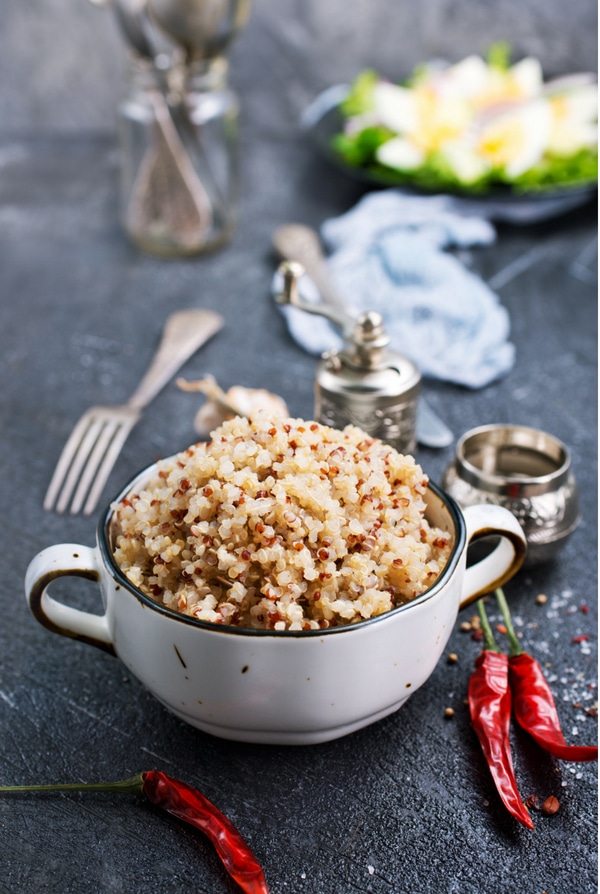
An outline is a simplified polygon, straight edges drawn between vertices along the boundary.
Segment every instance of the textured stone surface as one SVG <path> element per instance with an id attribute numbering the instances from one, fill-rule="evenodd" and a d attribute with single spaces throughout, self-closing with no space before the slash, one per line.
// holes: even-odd
<path id="1" fill-rule="evenodd" d="M 1 500 L 5 537 L 0 560 L 0 780 L 10 782 L 119 778 L 154 766 L 197 785 L 235 821 L 263 863 L 272 894 L 482 894 L 596 892 L 596 767 L 556 763 L 515 730 L 512 740 L 522 794 L 556 795 L 562 807 L 553 818 L 535 814 L 535 832 L 520 829 L 502 812 L 463 703 L 478 644 L 456 628 L 448 647 L 459 663 L 441 661 L 430 681 L 394 716 L 337 742 L 306 748 L 253 746 L 216 740 L 174 719 L 111 656 L 44 631 L 29 614 L 23 595 L 24 570 L 36 551 L 55 542 L 93 543 L 96 520 L 45 514 L 40 506 L 54 465 L 74 421 L 90 404 L 125 401 L 146 368 L 166 315 L 173 309 L 208 306 L 223 313 L 227 325 L 182 371 L 190 379 L 211 371 L 224 386 L 240 383 L 279 391 L 296 415 L 311 416 L 314 361 L 292 343 L 268 293 L 274 263 L 269 244 L 274 227 L 293 218 L 313 225 L 352 206 L 362 191 L 316 158 L 295 127 L 297 112 L 316 89 L 348 72 L 345 48 L 366 62 L 378 33 L 388 35 L 383 4 L 355 3 L 365 27 L 347 25 L 344 42 L 334 39 L 333 3 L 286 3 L 256 2 L 254 21 L 236 48 L 234 74 L 244 101 L 243 186 L 239 226 L 229 248 L 208 258 L 168 263 L 140 254 L 127 244 L 116 221 L 117 149 L 108 123 L 118 85 L 109 54 L 118 58 L 107 13 L 78 0 L 39 4 L 33 13 L 12 0 L 4 12 L 0 148 L 0 421 Z M 554 563 L 523 572 L 507 588 L 526 646 L 546 664 L 569 741 L 595 742 L 596 720 L 584 713 L 596 696 L 597 565 L 596 208 L 592 206 L 543 226 L 501 229 L 496 244 L 465 257 L 497 290 L 511 317 L 518 362 L 507 378 L 477 393 L 428 382 L 427 398 L 458 435 L 473 426 L 495 421 L 530 424 L 552 432 L 570 445 L 581 494 L 583 523 Z M 209 845 L 197 833 L 127 796 L 22 796 L 0 800 L 0 891 L 65 893 L 235 892 Z M 472 33 L 499 38 L 507 21 L 520 36 L 517 45 L 549 54 L 569 68 L 593 54 L 584 21 L 594 18 L 588 3 L 570 5 L 537 3 L 426 3 L 413 20 L 403 4 L 400 55 L 412 63 L 423 51 L 446 52 L 456 44 L 461 54 L 473 46 L 457 19 L 467 9 Z M 106 502 L 140 467 L 191 442 L 198 399 L 169 385 L 153 403 L 126 443 L 105 491 Z M 61 598 L 90 610 L 100 610 L 94 584 L 72 582 L 61 587 Z M 438 481 L 453 452 L 418 451 L 425 470 Z M 39 30 L 37 49 L 24 43 L 26 21 Z M 75 41 L 87 68 L 79 81 L 74 74 Z M 391 35 L 384 37 L 386 59 L 397 56 Z M 71 134 L 44 135 L 55 122 Z M 81 128 L 107 129 L 105 137 L 85 134 Z M 72 33 L 57 24 L 58 16 L 74 22 Z M 17 86 L 27 74 L 27 101 Z M 414 43 L 405 33 L 409 26 L 419 31 Z M 546 605 L 535 604 L 540 591 L 549 596 Z"/>

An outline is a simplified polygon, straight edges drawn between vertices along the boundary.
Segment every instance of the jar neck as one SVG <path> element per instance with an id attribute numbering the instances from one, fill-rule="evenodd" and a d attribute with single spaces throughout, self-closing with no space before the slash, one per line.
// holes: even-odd
<path id="1" fill-rule="evenodd" d="M 225 57 L 219 56 L 204 60 L 198 60 L 188 64 L 175 62 L 158 71 L 150 60 L 131 54 L 129 61 L 129 78 L 133 85 L 141 90 L 151 90 L 161 86 L 161 81 L 168 86 L 169 90 L 175 93 L 200 92 L 210 92 L 222 90 L 227 87 L 228 61 Z"/>
<path id="2" fill-rule="evenodd" d="M 228 60 L 223 56 L 217 56 L 210 59 L 198 61 L 183 67 L 182 72 L 186 89 L 196 91 L 218 91 L 226 88 L 229 68 Z"/>

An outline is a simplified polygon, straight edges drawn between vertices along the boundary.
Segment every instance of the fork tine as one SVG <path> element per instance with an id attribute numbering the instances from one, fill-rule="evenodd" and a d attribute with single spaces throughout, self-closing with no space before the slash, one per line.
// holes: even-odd
<path id="1" fill-rule="evenodd" d="M 102 420 L 98 420 L 94 415 L 90 415 L 89 424 L 72 459 L 71 464 L 63 483 L 56 505 L 56 512 L 63 513 L 67 507 L 74 489 L 102 428 Z"/>
<path id="2" fill-rule="evenodd" d="M 124 443 L 133 427 L 137 423 L 137 418 L 131 418 L 123 421 L 120 425 L 108 449 L 100 467 L 97 473 L 83 510 L 84 515 L 89 515 L 95 508 L 104 486 Z"/>
<path id="3" fill-rule="evenodd" d="M 62 484 L 80 447 L 85 434 L 92 422 L 91 412 L 87 411 L 80 418 L 73 428 L 58 460 L 43 503 L 44 509 L 49 511 L 53 509 Z"/>
<path id="4" fill-rule="evenodd" d="M 102 426 L 85 466 L 82 470 L 77 487 L 74 494 L 70 510 L 71 514 L 77 514 L 80 510 L 92 482 L 97 472 L 113 438 L 122 424 L 122 420 L 106 418 L 102 422 Z"/>

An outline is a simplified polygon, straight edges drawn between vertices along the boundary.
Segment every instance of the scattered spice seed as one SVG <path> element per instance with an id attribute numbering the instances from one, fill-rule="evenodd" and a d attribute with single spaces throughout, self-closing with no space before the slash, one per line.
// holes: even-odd
<path id="1" fill-rule="evenodd" d="M 496 624 L 496 628 L 500 634 L 506 635 L 507 631 L 507 629 L 505 625 L 501 624 Z"/>
<path id="2" fill-rule="evenodd" d="M 454 709 L 450 707 L 446 707 L 444 711 L 444 715 L 446 718 L 450 718 L 454 717 L 455 713 Z"/>
<path id="3" fill-rule="evenodd" d="M 461 622 L 460 627 L 460 631 L 465 632 L 469 632 L 472 630 L 472 626 L 470 622 Z"/>
<path id="4" fill-rule="evenodd" d="M 549 796 L 543 803 L 541 809 L 543 813 L 550 816 L 555 814 L 559 811 L 560 805 L 558 799 L 554 796 Z"/>
<path id="5" fill-rule="evenodd" d="M 589 635 L 580 635 L 572 638 L 572 643 L 580 643 L 588 641 L 590 639 Z"/>
<path id="6" fill-rule="evenodd" d="M 449 653 L 447 657 L 447 662 L 450 664 L 454 664 L 458 662 L 458 655 L 455 653 Z"/>
<path id="7" fill-rule="evenodd" d="M 580 611 L 585 614 L 589 613 L 589 608 L 587 605 L 583 604 L 580 608 Z"/>
<path id="8" fill-rule="evenodd" d="M 533 794 L 526 798 L 524 803 L 528 809 L 533 810 L 539 811 L 541 808 L 540 800 L 538 796 Z"/>
<path id="9" fill-rule="evenodd" d="M 542 605 L 547 603 L 548 597 L 544 594 L 538 594 L 535 600 L 537 604 Z"/>

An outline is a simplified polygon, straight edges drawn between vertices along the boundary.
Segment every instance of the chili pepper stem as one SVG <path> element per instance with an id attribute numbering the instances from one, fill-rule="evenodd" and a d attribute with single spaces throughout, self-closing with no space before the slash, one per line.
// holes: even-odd
<path id="1" fill-rule="evenodd" d="M 477 606 L 483 632 L 485 649 L 492 652 L 499 653 L 502 652 L 496 643 L 484 604 L 483 599 L 478 599 Z"/>
<path id="2" fill-rule="evenodd" d="M 0 793 L 38 791 L 45 791 L 52 792 L 65 791 L 78 792 L 87 791 L 116 792 L 143 795 L 143 780 L 142 773 L 124 780 L 112 782 L 88 783 L 69 783 L 24 785 L 10 786 L 0 786 Z"/>
<path id="3" fill-rule="evenodd" d="M 513 626 L 512 619 L 506 598 L 502 588 L 495 589 L 495 596 L 500 608 L 506 629 L 506 635 L 509 643 L 510 655 L 512 657 L 524 653 Z"/>

